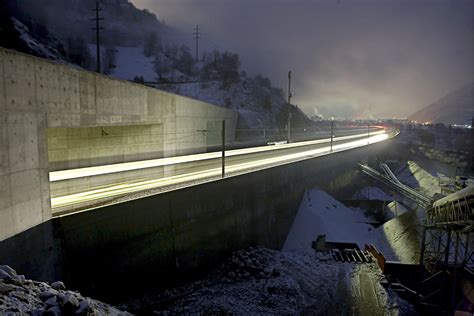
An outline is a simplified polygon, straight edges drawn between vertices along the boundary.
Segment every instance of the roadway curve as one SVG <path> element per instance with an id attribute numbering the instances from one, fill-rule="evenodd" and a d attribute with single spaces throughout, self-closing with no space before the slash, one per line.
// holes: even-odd
<path id="1" fill-rule="evenodd" d="M 134 162 L 69 170 L 50 172 L 50 182 L 70 187 L 74 180 L 85 178 L 92 178 L 115 173 L 129 173 L 139 170 L 145 169 L 150 172 L 154 169 L 167 167 L 178 166 L 173 175 L 164 177 L 149 179 L 136 179 L 89 188 L 85 191 L 59 196 L 52 195 L 51 202 L 53 214 L 57 215 L 90 209 L 105 205 L 117 203 L 146 196 L 206 182 L 220 179 L 222 171 L 221 164 L 221 152 L 207 153 Z M 225 168 L 226 177 L 250 172 L 320 156 L 330 154 L 330 138 L 286 144 L 237 149 L 226 151 Z M 348 136 L 336 137 L 333 141 L 333 152 L 342 151 L 364 146 L 388 139 L 390 135 L 384 130 L 371 131 L 369 140 L 366 132 Z"/>

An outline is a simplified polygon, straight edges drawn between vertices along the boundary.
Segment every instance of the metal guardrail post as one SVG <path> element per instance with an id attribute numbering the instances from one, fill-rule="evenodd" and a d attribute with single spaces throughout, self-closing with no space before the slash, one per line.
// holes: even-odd
<path id="1" fill-rule="evenodd" d="M 222 137 L 222 146 L 221 151 L 222 149 L 222 178 L 226 177 L 225 176 L 225 120 L 222 120 L 222 129 L 221 133 Z"/>

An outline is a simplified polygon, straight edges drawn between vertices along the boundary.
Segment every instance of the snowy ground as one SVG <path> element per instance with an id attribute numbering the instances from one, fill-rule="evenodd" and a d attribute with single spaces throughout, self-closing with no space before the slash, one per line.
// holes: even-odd
<path id="1" fill-rule="evenodd" d="M 114 69 L 113 75 L 121 79 L 128 80 L 132 80 L 138 76 L 143 76 L 145 81 L 156 81 L 157 74 L 154 71 L 153 58 L 148 58 L 143 55 L 143 47 L 116 47 L 117 51 L 117 58 L 116 62 L 117 68 Z"/>
<path id="2" fill-rule="evenodd" d="M 132 80 L 136 77 L 144 76 L 143 77 L 145 81 L 156 81 L 157 74 L 154 71 L 153 58 L 144 56 L 143 51 L 143 47 L 138 47 L 116 46 L 116 63 L 115 61 L 116 68 L 113 70 L 111 75 L 117 78 L 125 80 Z M 96 58 L 96 46 L 90 43 L 88 46 L 90 54 L 95 61 Z M 105 56 L 105 51 L 102 47 L 102 56 Z"/>
<path id="3" fill-rule="evenodd" d="M 148 313 L 154 312 L 159 315 L 178 314 L 265 315 L 294 315 L 299 314 L 322 315 L 368 315 L 368 313 L 379 315 L 407 315 L 413 313 L 412 307 L 389 290 L 384 289 L 379 282 L 382 276 L 376 264 L 335 263 L 329 255 L 304 252 L 282 252 L 261 248 L 252 248 L 248 251 L 240 250 L 233 254 L 225 264 L 204 279 L 157 295 L 151 296 L 129 303 L 127 307 L 132 311 Z"/>

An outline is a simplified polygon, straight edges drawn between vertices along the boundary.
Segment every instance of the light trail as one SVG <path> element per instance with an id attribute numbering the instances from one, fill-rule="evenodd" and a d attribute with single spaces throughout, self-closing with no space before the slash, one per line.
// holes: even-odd
<path id="1" fill-rule="evenodd" d="M 99 166 L 49 172 L 50 182 L 53 182 L 72 179 L 127 171 L 158 167 L 183 163 L 193 162 L 212 159 L 216 159 L 221 157 L 221 152 L 213 152 L 209 153 L 197 154 L 190 155 L 140 161 Z M 321 144 L 330 142 L 330 138 L 294 143 L 264 146 L 232 150 L 226 151 L 225 155 L 228 157 L 273 151 Z M 334 142 L 363 137 L 367 135 L 365 132 L 360 134 L 333 138 Z M 383 129 L 382 131 L 372 132 L 371 135 L 379 135 L 385 133 Z"/>
<path id="2" fill-rule="evenodd" d="M 93 189 L 89 191 L 52 198 L 51 203 L 53 209 L 61 208 L 76 205 L 109 199 L 155 188 L 172 186 L 180 184 L 187 186 L 202 182 L 207 179 L 210 181 L 218 179 L 221 173 L 221 169 L 217 160 L 216 166 L 205 170 L 190 172 L 184 174 L 149 180 L 133 181 L 117 184 L 111 184 L 110 186 Z M 252 161 L 240 162 L 238 160 L 233 162 L 233 164 L 226 167 L 226 175 L 230 176 L 263 169 L 329 154 L 330 154 L 330 146 L 326 146 L 319 148 L 307 149 L 299 152 L 286 154 L 282 152 L 282 154 L 275 157 L 261 158 L 256 158 Z M 364 146 L 383 141 L 390 137 L 383 131 L 372 134 L 377 134 L 370 137 L 333 145 L 333 152 L 337 152 Z M 242 152 L 252 153 L 264 151 L 257 147 L 243 150 L 237 150 L 233 152 L 241 152 L 233 155 L 245 155 Z M 326 140 L 320 140 L 316 141 L 311 141 L 312 144 L 319 144 L 327 142 Z M 198 161 L 196 160 L 187 160 L 183 157 L 177 157 L 179 161 Z M 285 144 L 287 148 L 296 147 L 295 144 Z M 344 139 L 356 138 L 351 136 Z M 211 158 L 203 158 L 206 160 Z"/>

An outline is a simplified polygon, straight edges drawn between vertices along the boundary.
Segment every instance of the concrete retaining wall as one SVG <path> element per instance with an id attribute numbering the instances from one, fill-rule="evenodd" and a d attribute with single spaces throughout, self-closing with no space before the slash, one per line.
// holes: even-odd
<path id="1" fill-rule="evenodd" d="M 47 128 L 53 128 L 53 132 L 65 129 L 71 143 L 75 142 L 70 136 L 77 130 L 79 134 L 92 128 L 103 127 L 126 126 L 130 128 L 148 126 L 160 126 L 163 136 L 157 152 L 161 152 L 164 157 L 196 152 L 207 147 L 206 139 L 199 136 L 184 138 L 176 137 L 180 133 L 206 129 L 209 122 L 225 119 L 229 142 L 234 136 L 238 113 L 195 100 L 97 74 L 0 48 L 0 241 L 50 219 L 51 215 L 48 173 L 51 168 L 48 161 Z M 63 152 L 51 148 L 53 162 L 52 169 L 88 165 L 100 164 L 104 161 L 117 161 L 126 159 L 125 154 L 140 158 L 150 153 L 144 146 L 136 146 L 132 151 L 110 150 L 108 154 L 96 156 L 97 152 L 84 156 L 74 146 Z M 147 135 L 142 135 L 138 143 L 144 143 Z M 49 143 L 54 144 L 53 137 Z"/>
<path id="2" fill-rule="evenodd" d="M 262 245 L 277 249 L 281 247 L 290 228 L 305 190 L 317 186 L 332 193 L 340 191 L 353 181 L 357 171 L 357 162 L 384 151 L 392 142 L 388 141 L 365 147 L 229 178 L 88 211 L 55 218 L 49 223 L 51 240 L 35 238 L 26 241 L 25 232 L 0 244 L 0 261 L 11 265 L 21 273 L 28 273 L 33 267 L 44 267 L 39 276 L 46 279 L 63 279 L 69 287 L 81 289 L 84 293 L 110 300 L 145 290 L 147 285 L 155 289 L 196 272 L 196 267 L 202 268 L 214 265 L 225 255 L 234 250 L 254 245 Z M 44 249 L 40 256 L 26 258 L 13 250 L 27 243 L 35 243 L 35 249 Z M 46 234 L 40 230 L 37 234 Z"/>
<path id="3" fill-rule="evenodd" d="M 48 147 L 49 169 L 51 171 L 80 168 L 94 166 L 144 160 L 158 158 L 162 158 L 164 154 L 163 149 L 163 124 L 149 124 L 145 125 L 133 125 L 102 127 L 68 128 L 48 128 Z"/>

